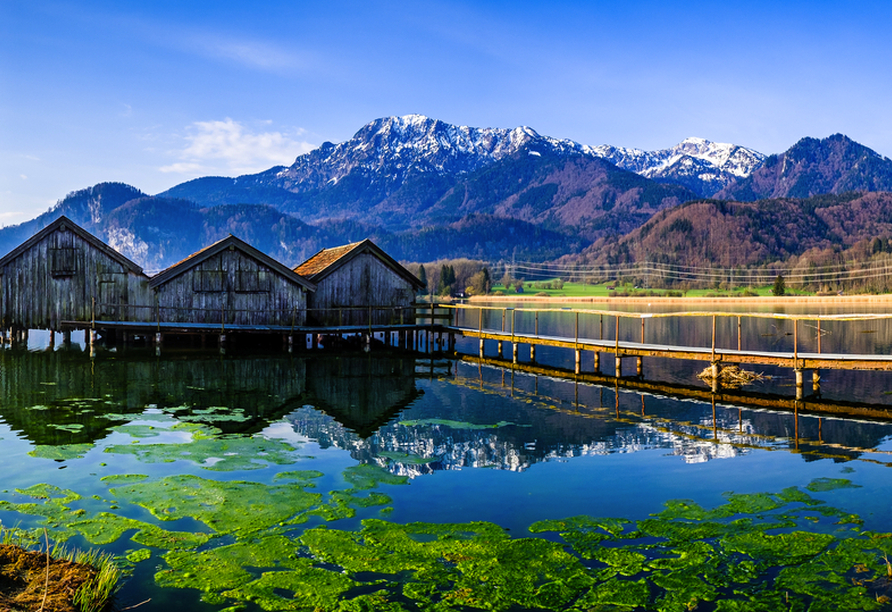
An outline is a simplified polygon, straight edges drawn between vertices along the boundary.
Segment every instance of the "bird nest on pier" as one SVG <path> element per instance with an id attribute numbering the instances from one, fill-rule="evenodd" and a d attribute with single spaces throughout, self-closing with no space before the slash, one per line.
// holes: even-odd
<path id="1" fill-rule="evenodd" d="M 715 382 L 724 387 L 731 388 L 738 388 L 745 385 L 765 380 L 772 378 L 763 374 L 745 370 L 736 365 L 720 366 L 718 368 L 718 375 L 714 377 L 713 366 L 708 366 L 696 376 L 708 384 Z"/>

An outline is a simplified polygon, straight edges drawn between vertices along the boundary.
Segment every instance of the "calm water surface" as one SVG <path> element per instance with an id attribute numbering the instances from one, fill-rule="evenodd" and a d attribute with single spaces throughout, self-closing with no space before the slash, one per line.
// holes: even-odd
<path id="1" fill-rule="evenodd" d="M 232 543 L 236 537 L 197 510 L 188 517 L 136 493 L 129 483 L 183 482 L 184 476 L 210 482 L 255 483 L 272 489 L 309 470 L 317 505 L 334 508 L 337 495 L 382 494 L 377 503 L 346 503 L 352 510 L 335 516 L 319 512 L 301 523 L 276 522 L 260 529 L 297 538 L 304 529 L 325 525 L 336 530 L 360 530 L 363 519 L 440 523 L 493 522 L 517 537 L 528 537 L 533 522 L 582 515 L 643 519 L 661 510 L 667 500 L 687 497 L 708 508 L 724 503 L 723 493 L 776 492 L 820 479 L 846 478 L 859 487 L 821 492 L 820 499 L 863 517 L 865 529 L 888 531 L 892 518 L 892 421 L 831 418 L 719 405 L 572 382 L 446 359 L 432 359 L 383 351 L 345 355 L 314 353 L 240 355 L 197 352 L 100 351 L 93 359 L 78 345 L 40 350 L 39 336 L 28 350 L 0 350 L 0 520 L 4 527 L 44 528 L 73 547 L 98 548 L 118 556 L 131 555 L 130 572 L 118 599 L 121 608 L 152 599 L 142 609 L 221 610 L 235 603 L 233 599 L 202 601 L 200 589 L 159 586 L 159 574 L 170 568 L 167 549 L 131 540 L 142 524 L 214 536 L 195 551 Z M 888 374 L 826 375 L 823 395 L 883 407 L 892 382 Z M 862 350 L 886 351 L 892 336 L 884 322 L 868 322 L 846 336 Z M 696 364 L 645 362 L 645 378 L 696 384 Z M 109 514 L 141 522 L 102 538 L 78 522 Z M 769 320 L 748 330 L 745 342 L 789 342 L 785 331 Z M 703 329 L 680 331 L 668 323 L 648 330 L 653 334 L 688 333 L 690 342 L 703 342 Z M 572 354 L 542 351 L 538 361 L 572 368 Z M 364 490 L 353 474 L 360 464 L 381 469 Z M 792 394 L 786 374 L 778 372 L 764 392 Z M 567 322 L 543 317 L 539 324 L 566 333 Z M 823 342 L 843 342 L 837 329 L 831 329 Z M 583 333 L 600 334 L 596 314 Z M 246 504 L 244 514 L 252 513 L 247 500 L 234 498 L 222 504 Z M 460 342 L 460 349 L 475 355 L 476 345 Z M 727 336 L 736 343 L 736 319 Z M 406 477 L 388 481 L 380 473 Z"/>

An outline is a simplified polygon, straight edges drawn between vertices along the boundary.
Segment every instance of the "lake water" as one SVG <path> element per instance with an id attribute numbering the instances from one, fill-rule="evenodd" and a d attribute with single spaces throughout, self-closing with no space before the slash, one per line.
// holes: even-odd
<path id="1" fill-rule="evenodd" d="M 71 547 L 100 549 L 118 557 L 128 571 L 117 604 L 169 611 L 243 609 L 401 610 L 540 609 L 682 610 L 699 602 L 699 609 L 856 609 L 886 609 L 889 586 L 882 554 L 892 539 L 870 536 L 892 526 L 892 418 L 852 419 L 726 405 L 588 384 L 462 361 L 378 350 L 353 354 L 307 352 L 259 354 L 164 350 L 99 350 L 92 359 L 80 344 L 47 348 L 33 335 L 30 350 L 0 350 L 0 519 L 4 528 L 38 529 Z M 884 410 L 892 385 L 889 374 L 825 374 L 822 396 Z M 823 326 L 825 347 L 851 339 L 861 350 L 886 351 L 892 335 L 882 320 L 849 328 Z M 698 365 L 645 359 L 645 378 L 695 385 Z M 744 342 L 790 342 L 781 322 L 765 320 L 746 332 Z M 772 372 L 776 377 L 755 388 L 767 394 L 793 394 L 788 373 Z M 689 342 L 703 342 L 703 334 L 652 320 L 646 334 L 689 334 Z M 538 362 L 572 369 L 572 352 L 539 350 Z M 542 317 L 539 325 L 565 333 L 567 321 Z M 601 333 L 596 315 L 584 324 L 585 335 Z M 731 319 L 725 340 L 736 344 L 736 319 Z M 476 355 L 476 341 L 459 341 L 461 351 Z M 845 567 L 829 567 L 830 551 L 835 553 Z M 581 516 L 631 521 L 593 523 Z M 637 320 L 627 333 L 641 333 Z"/>

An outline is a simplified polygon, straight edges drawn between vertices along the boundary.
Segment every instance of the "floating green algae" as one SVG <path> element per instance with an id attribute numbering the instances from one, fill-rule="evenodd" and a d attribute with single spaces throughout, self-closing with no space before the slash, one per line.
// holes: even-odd
<path id="1" fill-rule="evenodd" d="M 194 408 L 187 406 L 178 406 L 171 408 L 164 408 L 164 412 L 177 413 L 177 420 L 183 422 L 199 422 L 203 423 L 224 422 L 245 422 L 250 420 L 244 409 L 238 408 L 232 408 L 221 406 L 213 406 L 206 408 Z M 180 414 L 186 410 L 189 414 Z"/>
<path id="2" fill-rule="evenodd" d="M 150 559 L 152 554 L 150 549 L 142 548 L 140 549 L 133 550 L 125 553 L 125 558 L 129 561 L 133 563 L 138 563 Z"/>
<path id="3" fill-rule="evenodd" d="M 143 507 L 159 520 L 168 521 L 191 518 L 203 523 L 217 533 L 246 532 L 256 532 L 298 517 L 321 501 L 322 495 L 317 493 L 308 493 L 298 484 L 271 485 L 242 481 L 219 481 L 206 479 L 191 475 L 176 475 L 153 481 L 133 483 L 112 488 L 110 492 L 122 501 Z"/>
<path id="4" fill-rule="evenodd" d="M 379 451 L 377 456 L 385 459 L 390 462 L 408 465 L 423 465 L 433 463 L 440 461 L 441 457 L 423 457 L 418 455 L 389 451 Z"/>
<path id="5" fill-rule="evenodd" d="M 48 423 L 47 426 L 58 430 L 65 431 L 72 433 L 77 433 L 84 429 L 84 425 L 80 423 L 59 424 L 55 423 Z"/>
<path id="6" fill-rule="evenodd" d="M 148 475 L 140 474 L 114 474 L 112 475 L 105 476 L 99 479 L 107 485 L 113 486 L 117 484 L 122 484 L 145 481 L 150 477 Z"/>
<path id="7" fill-rule="evenodd" d="M 858 525 L 861 518 L 828 505 L 795 486 L 776 493 L 725 493 L 724 503 L 709 509 L 692 500 L 668 500 L 662 511 L 640 520 L 608 517 L 579 516 L 534 522 L 527 537 L 514 537 L 499 525 L 483 522 L 453 524 L 397 523 L 367 517 L 356 531 L 317 524 L 354 515 L 356 509 L 393 503 L 383 487 L 407 484 L 409 480 L 374 465 L 355 465 L 342 473 L 346 489 L 320 493 L 307 492 L 323 474 L 313 470 L 281 471 L 270 484 L 242 481 L 219 481 L 191 475 L 153 479 L 136 473 L 103 477 L 115 504 L 140 506 L 160 521 L 180 521 L 178 529 L 194 521 L 194 531 L 168 531 L 157 525 L 106 512 L 84 515 L 71 508 L 80 500 L 76 492 L 44 484 L 15 491 L 32 499 L 21 504 L 0 501 L 0 508 L 43 516 L 47 521 L 101 546 L 129 538 L 143 547 L 125 554 L 132 563 L 154 557 L 160 564 L 154 579 L 160 587 L 196 589 L 209 604 L 270 610 L 394 611 L 543 610 L 632 612 L 638 610 L 799 611 L 888 609 L 891 586 L 884 556 L 892 556 L 892 534 L 840 529 L 840 525 Z M 311 514 L 317 517 L 311 529 L 302 524 Z"/>
<path id="8" fill-rule="evenodd" d="M 316 470 L 298 470 L 296 471 L 289 471 L 281 472 L 275 475 L 274 481 L 294 481 L 302 483 L 303 486 L 315 486 L 309 481 L 322 477 L 323 473 Z"/>
<path id="9" fill-rule="evenodd" d="M 74 443 L 76 444 L 52 445 L 38 445 L 27 454 L 33 457 L 54 460 L 69 460 L 81 458 L 94 447 L 92 444 L 84 443 Z"/>
<path id="10" fill-rule="evenodd" d="M 399 421 L 397 424 L 408 427 L 414 427 L 428 425 L 443 426 L 455 429 L 475 430 L 482 429 L 496 429 L 508 426 L 524 426 L 528 427 L 530 425 L 520 425 L 512 422 L 504 421 L 500 421 L 494 424 L 476 424 L 468 422 L 458 421 L 446 419 L 431 418 L 429 419 L 407 420 Z"/>
<path id="11" fill-rule="evenodd" d="M 850 488 L 860 488 L 860 485 L 853 484 L 850 480 L 838 478 L 818 478 L 811 481 L 805 488 L 813 492 L 825 492 L 839 489 Z"/>
<path id="12" fill-rule="evenodd" d="M 285 465 L 293 463 L 300 459 L 293 445 L 277 440 L 273 440 L 261 437 L 228 436 L 220 434 L 219 430 L 203 425 L 188 423 L 171 427 L 165 431 L 186 433 L 191 438 L 187 441 L 155 444 L 133 444 L 109 446 L 104 451 L 108 453 L 132 455 L 145 463 L 168 463 L 178 460 L 185 460 L 193 462 L 208 470 L 219 471 L 252 470 L 265 468 L 270 464 Z M 133 426 L 123 426 L 117 429 L 127 432 L 132 431 L 142 432 L 142 429 L 127 429 Z M 151 435 L 158 435 L 157 431 L 151 429 Z"/>

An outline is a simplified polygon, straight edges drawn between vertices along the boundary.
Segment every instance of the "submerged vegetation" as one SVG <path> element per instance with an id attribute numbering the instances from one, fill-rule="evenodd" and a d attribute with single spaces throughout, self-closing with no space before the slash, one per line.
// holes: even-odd
<path id="1" fill-rule="evenodd" d="M 323 474 L 310 470 L 281 472 L 273 484 L 213 480 L 187 475 L 152 479 L 140 474 L 106 477 L 112 506 L 140 506 L 161 523 L 192 524 L 190 531 L 169 531 L 154 523 L 129 518 L 108 510 L 89 514 L 77 492 L 43 484 L 15 492 L 35 501 L 2 503 L 0 508 L 43 518 L 42 524 L 58 541 L 79 535 L 94 544 L 111 544 L 128 534 L 135 545 L 119 562 L 133 564 L 157 558 L 156 582 L 160 587 L 196 589 L 206 602 L 237 610 L 249 604 L 264 610 L 597 610 L 631 611 L 638 610 L 876 610 L 888 608 L 892 591 L 892 534 L 864 531 L 860 517 L 829 505 L 810 495 L 856 485 L 845 479 L 818 478 L 803 488 L 790 487 L 778 493 L 726 494 L 724 503 L 709 510 L 690 500 L 669 500 L 662 511 L 642 520 L 581 516 L 535 522 L 526 537 L 515 537 L 493 522 L 401 524 L 367 517 L 358 529 L 336 529 L 331 522 L 354 516 L 358 508 L 386 509 L 391 500 L 380 487 L 407 484 L 407 479 L 370 464 L 349 467 L 341 476 L 347 487 L 324 494 L 312 491 Z"/>

